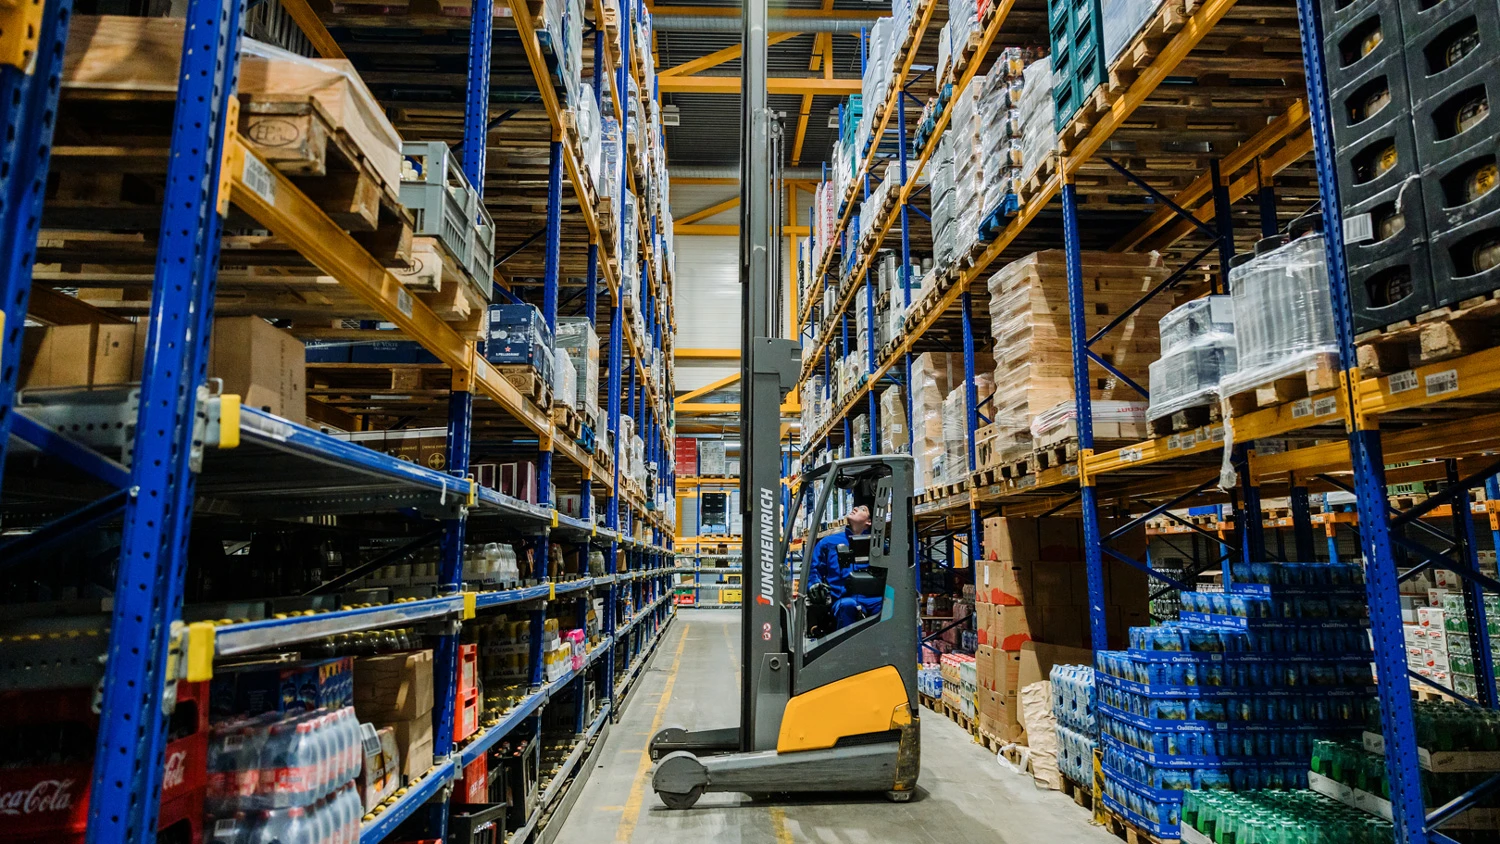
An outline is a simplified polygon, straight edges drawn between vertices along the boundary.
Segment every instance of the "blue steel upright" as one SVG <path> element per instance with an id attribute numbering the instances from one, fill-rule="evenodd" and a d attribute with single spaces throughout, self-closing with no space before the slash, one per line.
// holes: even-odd
<path id="1" fill-rule="evenodd" d="M 1394 833 L 1397 844 L 1426 844 L 1430 839 L 1426 824 L 1410 688 L 1408 680 L 1397 571 L 1392 550 L 1383 452 L 1378 429 L 1360 413 L 1351 381 L 1345 380 L 1344 389 L 1349 408 L 1348 435 L 1359 519 L 1359 539 L 1366 566 L 1366 580 Z M 1298 0 L 1299 24 L 1323 219 L 1323 228 L 1341 372 L 1355 372 L 1357 365 L 1350 299 L 1348 294 L 1340 200 L 1337 179 L 1337 150 L 1332 139 L 1332 121 L 1323 63 L 1324 30 L 1316 0 Z"/>
<path id="2" fill-rule="evenodd" d="M 134 493 L 126 502 L 90 799 L 87 838 L 93 844 L 155 840 L 167 731 L 166 675 L 172 623 L 180 619 L 196 476 L 190 464 L 198 388 L 205 382 L 209 330 L 216 286 L 221 222 L 217 207 L 227 108 L 236 88 L 242 7 L 240 0 L 189 0 L 183 47 L 153 288 L 131 476 Z"/>
<path id="3" fill-rule="evenodd" d="M 44 4 L 34 65 L 30 74 L 14 66 L 0 66 L 0 103 L 6 104 L 0 141 L 0 333 L 0 361 L 11 362 L 20 360 L 44 194 L 47 180 L 63 58 L 72 12 L 72 0 L 53 0 Z M 13 365 L 0 368 L 0 465 L 3 465 L 10 438 L 11 416 L 19 368 Z"/>
<path id="4" fill-rule="evenodd" d="M 977 396 L 975 359 L 976 353 L 972 321 L 972 298 L 966 287 L 961 295 L 961 313 L 963 356 L 965 380 L 965 423 L 967 434 L 965 438 L 967 475 L 971 476 L 976 470 L 975 432 L 977 428 Z M 983 557 L 980 547 L 981 527 L 980 513 L 971 501 L 969 511 L 968 555 L 973 577 L 977 578 L 977 561 Z"/>
<path id="5" fill-rule="evenodd" d="M 1098 652 L 1108 648 L 1104 578 L 1096 493 L 1092 477 L 1081 469 L 1093 452 L 1093 437 L 1089 366 L 1086 344 L 1089 335 L 1085 319 L 1081 243 L 1078 226 L 1076 187 L 1068 180 L 1061 189 L 1071 338 L 1071 355 L 1075 397 L 1076 425 L 1079 442 L 1080 496 L 1089 602 L 1091 647 Z"/>

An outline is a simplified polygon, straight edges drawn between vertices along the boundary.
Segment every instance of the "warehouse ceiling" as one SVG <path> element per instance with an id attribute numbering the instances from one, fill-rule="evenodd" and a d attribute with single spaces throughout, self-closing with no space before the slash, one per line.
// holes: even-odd
<path id="1" fill-rule="evenodd" d="M 737 166 L 740 124 L 740 97 L 738 93 L 662 92 L 662 106 L 676 106 L 680 112 L 680 126 L 664 128 L 669 165 L 678 166 Z M 768 105 L 780 115 L 785 134 L 783 163 L 787 166 L 816 166 L 829 158 L 838 130 L 830 127 L 830 112 L 836 111 L 844 96 L 794 93 L 770 95 Z M 691 6 L 655 4 L 652 15 L 704 19 L 704 29 L 720 24 L 713 12 L 723 9 L 726 18 L 736 22 L 736 31 L 688 31 L 659 29 L 653 34 L 658 73 L 740 45 L 737 24 L 739 0 L 703 0 Z M 768 62 L 771 77 L 825 77 L 823 62 L 831 46 L 833 79 L 860 79 L 860 42 L 857 32 L 825 33 L 798 33 L 769 47 Z M 771 4 L 770 16 L 775 19 L 787 10 L 872 21 L 880 14 L 889 14 L 889 4 L 848 0 L 780 0 Z M 696 77 L 739 77 L 742 62 L 736 58 L 691 73 Z M 800 150 L 795 143 L 803 112 L 807 114 Z"/>

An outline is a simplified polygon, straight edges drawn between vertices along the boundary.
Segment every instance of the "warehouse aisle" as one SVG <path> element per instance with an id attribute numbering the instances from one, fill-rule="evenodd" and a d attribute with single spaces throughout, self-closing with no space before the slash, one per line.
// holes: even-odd
<path id="1" fill-rule="evenodd" d="M 909 804 L 893 804 L 877 798 L 827 803 L 808 800 L 776 805 L 749 802 L 740 794 L 706 794 L 691 811 L 667 811 L 649 787 L 650 762 L 644 751 L 651 735 L 664 724 L 695 728 L 731 725 L 737 718 L 739 613 L 726 610 L 681 610 L 618 725 L 614 726 L 598 763 L 556 840 L 560 844 L 600 844 L 638 842 L 781 844 L 800 841 L 822 844 L 1013 844 L 1045 840 L 1049 844 L 1107 844 L 1117 839 L 1089 823 L 1087 814 L 1058 792 L 1038 792 L 1029 779 L 1007 772 L 954 723 L 923 711 L 923 766 L 918 795 Z"/>

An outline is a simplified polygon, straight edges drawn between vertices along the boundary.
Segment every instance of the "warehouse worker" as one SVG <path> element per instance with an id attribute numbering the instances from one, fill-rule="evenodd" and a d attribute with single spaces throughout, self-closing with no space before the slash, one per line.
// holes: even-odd
<path id="1" fill-rule="evenodd" d="M 840 545 L 853 549 L 856 538 L 867 536 L 871 520 L 870 509 L 865 505 L 857 505 L 848 513 L 844 529 L 823 538 L 815 545 L 810 574 L 810 585 L 824 584 L 828 590 L 835 622 L 835 629 L 844 628 L 869 615 L 879 614 L 882 604 L 882 596 L 852 594 L 848 586 L 850 573 L 868 570 L 868 556 L 861 561 L 852 559 L 846 567 L 838 552 Z"/>

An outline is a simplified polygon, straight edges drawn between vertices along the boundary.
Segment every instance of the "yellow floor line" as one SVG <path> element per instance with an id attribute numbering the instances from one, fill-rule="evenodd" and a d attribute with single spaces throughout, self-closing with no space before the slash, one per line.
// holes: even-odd
<path id="1" fill-rule="evenodd" d="M 771 814 L 774 835 L 778 844 L 790 844 L 794 841 L 787 825 L 787 819 L 784 809 L 780 807 L 772 807 Z"/>
<path id="2" fill-rule="evenodd" d="M 628 844 L 631 840 L 640 815 L 643 810 L 644 792 L 652 761 L 648 752 L 642 752 L 640 763 L 617 830 L 616 841 Z M 660 728 L 665 709 L 670 700 L 687 639 L 687 633 L 691 628 L 690 624 L 685 626 L 683 636 L 680 640 L 656 709 L 648 736 L 654 736 Z"/>

